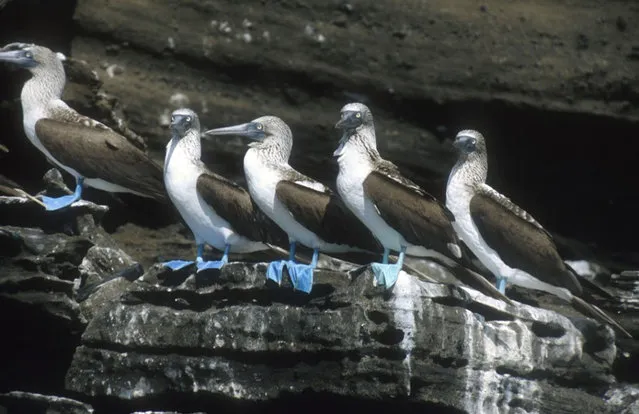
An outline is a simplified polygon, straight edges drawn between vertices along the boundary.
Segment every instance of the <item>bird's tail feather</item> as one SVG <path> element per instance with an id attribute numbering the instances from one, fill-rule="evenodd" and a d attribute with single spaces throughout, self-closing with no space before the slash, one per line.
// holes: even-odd
<path id="1" fill-rule="evenodd" d="M 577 279 L 584 289 L 582 290 L 592 293 L 594 293 L 606 299 L 614 299 L 615 296 L 596 283 L 585 277 L 577 273 L 569 264 L 564 262 L 566 267 Z"/>
<path id="2" fill-rule="evenodd" d="M 602 310 L 596 306 L 586 302 L 582 299 L 578 297 L 574 296 L 571 301 L 571 303 L 575 308 L 577 310 L 599 321 L 607 324 L 611 326 L 618 332 L 629 338 L 633 338 L 631 334 L 627 331 L 618 323 L 608 315 Z"/>

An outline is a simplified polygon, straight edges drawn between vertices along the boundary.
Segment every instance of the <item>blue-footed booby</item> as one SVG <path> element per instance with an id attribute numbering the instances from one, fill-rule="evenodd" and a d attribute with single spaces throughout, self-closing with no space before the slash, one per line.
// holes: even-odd
<path id="1" fill-rule="evenodd" d="M 169 197 L 194 235 L 197 247 L 197 270 L 218 269 L 228 262 L 228 252 L 247 253 L 269 249 L 265 242 L 281 245 L 286 245 L 286 234 L 268 218 L 255 206 L 246 190 L 233 182 L 210 171 L 201 161 L 201 148 L 200 125 L 198 115 L 190 109 L 184 108 L 173 111 L 171 119 L 170 128 L 172 137 L 166 148 L 166 154 L 164 168 L 164 180 Z M 224 252 L 220 261 L 204 261 L 202 257 L 205 243 Z M 174 260 L 162 264 L 176 271 L 194 262 L 191 261 Z"/>
<path id="2" fill-rule="evenodd" d="M 281 283 L 283 267 L 286 266 L 295 289 L 309 293 L 312 288 L 313 278 L 313 270 L 316 266 L 319 252 L 336 253 L 352 251 L 380 251 L 380 246 L 371 234 L 350 212 L 330 189 L 313 179 L 298 172 L 288 164 L 293 144 L 293 135 L 287 124 L 279 118 L 272 116 L 263 116 L 248 123 L 207 131 L 206 134 L 217 135 L 237 135 L 247 137 L 257 141 L 250 144 L 244 158 L 244 169 L 250 194 L 258 207 L 287 233 L 290 243 L 290 256 L 288 261 L 271 262 L 267 270 L 267 277 L 277 283 Z M 313 249 L 313 257 L 310 265 L 298 264 L 294 262 L 295 247 L 298 242 Z"/>
<path id="3" fill-rule="evenodd" d="M 334 153 L 339 165 L 339 173 L 337 179 L 337 190 L 347 206 L 370 230 L 384 247 L 383 262 L 371 264 L 378 283 L 388 288 L 393 286 L 402 267 L 405 254 L 425 257 L 446 258 L 451 255 L 460 260 L 461 252 L 457 237 L 451 225 L 449 213 L 443 205 L 413 182 L 402 176 L 397 166 L 381 157 L 377 149 L 375 130 L 372 114 L 368 107 L 360 103 L 350 103 L 341 108 L 341 118 L 334 127 L 344 130 L 338 146 Z M 388 257 L 390 250 L 399 251 L 399 258 L 395 264 L 388 264 Z"/>
<path id="4" fill-rule="evenodd" d="M 446 205 L 454 216 L 453 227 L 461 239 L 483 264 L 496 278 L 496 284 L 501 293 L 505 293 L 506 282 L 526 288 L 545 291 L 571 303 L 580 310 L 616 328 L 625 335 L 630 336 L 621 326 L 596 306 L 588 303 L 581 299 L 583 289 L 574 270 L 563 261 L 558 252 L 551 235 L 528 213 L 509 199 L 486 184 L 488 165 L 486 142 L 482 134 L 473 130 L 463 130 L 458 133 L 453 143 L 459 152 L 458 159 L 449 176 L 446 191 Z"/>
<path id="5" fill-rule="evenodd" d="M 12 43 L 0 49 L 0 61 L 8 62 L 29 70 L 33 76 L 23 85 L 21 96 L 24 130 L 29 141 L 55 165 L 71 174 L 76 180 L 76 187 L 73 194 L 56 198 L 41 197 L 48 210 L 57 210 L 65 207 L 80 199 L 84 184 L 107 192 L 127 192 L 164 201 L 166 197 L 162 180 L 162 168 L 151 160 L 146 154 L 130 143 L 127 139 L 101 123 L 78 113 L 60 99 L 66 82 L 64 67 L 62 63 L 63 55 L 55 53 L 48 48 L 32 44 Z"/>

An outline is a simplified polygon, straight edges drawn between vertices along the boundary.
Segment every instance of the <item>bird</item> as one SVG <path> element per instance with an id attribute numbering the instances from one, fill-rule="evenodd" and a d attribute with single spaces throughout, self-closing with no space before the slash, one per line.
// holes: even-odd
<path id="1" fill-rule="evenodd" d="M 457 134 L 453 144 L 458 152 L 458 158 L 449 176 L 446 188 L 446 205 L 454 217 L 453 226 L 459 237 L 479 260 L 496 277 L 496 286 L 504 295 L 507 283 L 552 294 L 573 304 L 598 319 L 610 324 L 628 336 L 627 332 L 599 308 L 582 300 L 583 288 L 575 271 L 563 261 L 549 232 L 527 212 L 505 196 L 486 184 L 488 167 L 487 148 L 484 136 L 476 130 L 462 130 Z"/>
<path id="2" fill-rule="evenodd" d="M 167 145 L 164 166 L 164 181 L 169 198 L 193 234 L 196 242 L 197 250 L 196 265 L 198 272 L 207 269 L 219 269 L 227 263 L 229 252 L 247 253 L 269 249 L 268 242 L 277 245 L 287 245 L 287 235 L 257 208 L 250 197 L 248 191 L 237 184 L 209 170 L 201 160 L 201 141 L 199 116 L 192 110 L 185 107 L 172 112 L 170 125 L 171 139 Z M 203 261 L 204 243 L 224 252 L 221 260 L 211 261 Z M 173 270 L 178 270 L 194 263 L 186 260 L 172 260 L 162 264 Z"/>
<path id="3" fill-rule="evenodd" d="M 234 135 L 247 137 L 255 141 L 250 144 L 243 160 L 245 176 L 251 197 L 263 212 L 285 231 L 289 239 L 289 260 L 272 261 L 267 268 L 267 278 L 280 284 L 284 267 L 286 267 L 295 289 L 310 293 L 313 282 L 313 272 L 317 265 L 319 252 L 336 253 L 359 251 L 373 252 L 381 250 L 379 244 L 368 230 L 350 213 L 337 194 L 323 184 L 297 171 L 288 164 L 293 144 L 293 135 L 288 125 L 280 118 L 273 116 L 262 116 L 247 123 L 206 131 L 206 135 Z M 295 263 L 294 258 L 297 242 L 314 250 L 310 265 Z"/>
<path id="4" fill-rule="evenodd" d="M 24 84 L 21 93 L 24 131 L 29 141 L 55 165 L 73 176 L 77 182 L 73 194 L 55 198 L 43 196 L 42 200 L 49 212 L 65 208 L 81 198 L 84 185 L 108 192 L 126 192 L 166 202 L 166 196 L 162 179 L 162 168 L 125 138 L 100 122 L 80 114 L 68 106 L 61 98 L 66 81 L 63 64 L 64 56 L 43 46 L 23 43 L 11 43 L 0 49 L 0 60 L 28 70 L 33 75 Z"/>
<path id="5" fill-rule="evenodd" d="M 450 262 L 450 256 L 459 260 L 462 256 L 457 236 L 452 226 L 450 213 L 437 199 L 403 176 L 396 165 L 382 158 L 377 149 L 376 137 L 373 116 L 370 110 L 365 104 L 355 102 L 347 104 L 340 109 L 341 116 L 335 127 L 343 132 L 338 147 L 333 154 L 337 159 L 339 170 L 337 178 L 337 190 L 347 207 L 368 227 L 384 248 L 382 263 L 371 263 L 377 283 L 389 289 L 394 285 L 402 268 L 405 254 L 426 257 L 432 257 Z M 391 250 L 400 252 L 396 264 L 389 264 L 388 257 Z"/>

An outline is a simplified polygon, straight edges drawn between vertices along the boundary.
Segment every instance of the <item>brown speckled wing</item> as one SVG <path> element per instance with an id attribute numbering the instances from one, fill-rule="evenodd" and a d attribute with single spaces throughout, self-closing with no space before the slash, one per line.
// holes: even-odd
<path id="1" fill-rule="evenodd" d="M 563 262 L 550 235 L 528 213 L 494 190 L 486 187 L 480 187 L 470 202 L 470 212 L 472 219 L 485 242 L 498 253 L 502 261 L 510 267 L 523 270 L 538 279 L 549 284 L 567 289 L 577 296 L 581 294 L 582 288 L 576 277 L 566 266 Z"/>
<path id="2" fill-rule="evenodd" d="M 109 128 L 86 117 L 78 116 L 75 122 L 63 121 L 46 118 L 38 120 L 35 126 L 36 134 L 42 144 L 59 162 L 72 168 L 86 178 L 99 178 L 156 199 L 162 201 L 167 201 L 163 180 L 162 168 L 154 162 L 143 152 L 130 143 L 127 139 L 113 131 Z"/>
<path id="3" fill-rule="evenodd" d="M 389 169 L 372 171 L 364 181 L 363 185 L 366 196 L 371 200 L 386 223 L 400 233 L 409 243 L 435 250 L 450 257 L 449 243 L 457 244 L 458 240 L 450 221 L 448 210 L 433 197 L 396 172 L 389 177 Z"/>
<path id="4" fill-rule="evenodd" d="M 295 219 L 305 227 L 316 234 L 326 242 L 354 247 L 374 252 L 381 252 L 381 247 L 367 227 L 352 214 L 337 195 L 330 191 L 321 192 L 293 182 L 282 180 L 276 186 L 276 196 L 287 208 Z"/>
<path id="5" fill-rule="evenodd" d="M 199 176 L 197 182 L 197 190 L 206 203 L 222 218 L 230 224 L 234 231 L 250 240 L 270 243 L 284 248 L 288 248 L 288 236 L 269 218 L 256 206 L 246 189 L 231 181 L 207 170 Z"/>

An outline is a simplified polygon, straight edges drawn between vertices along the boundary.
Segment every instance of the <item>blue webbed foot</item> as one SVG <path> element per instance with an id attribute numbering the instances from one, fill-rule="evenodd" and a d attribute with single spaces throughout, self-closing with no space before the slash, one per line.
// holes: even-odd
<path id="1" fill-rule="evenodd" d="M 172 260 L 167 262 L 162 263 L 162 266 L 167 267 L 174 271 L 176 271 L 184 268 L 192 264 L 193 262 L 194 261 L 176 260 Z"/>
<path id="2" fill-rule="evenodd" d="M 290 262 L 283 260 L 275 261 L 269 263 L 267 269 L 266 275 L 268 280 L 270 280 L 280 285 L 282 280 L 283 274 L 283 268 Z"/>
<path id="3" fill-rule="evenodd" d="M 72 195 L 68 195 L 55 198 L 53 197 L 42 196 L 42 201 L 47 211 L 52 211 L 59 210 L 63 208 L 67 207 L 76 201 L 80 199 L 80 195 L 73 194 Z"/>
<path id="4" fill-rule="evenodd" d="M 223 260 L 220 260 L 216 261 L 198 261 L 196 267 L 197 265 L 197 270 L 198 272 L 209 269 L 219 269 L 223 267 L 226 263 L 227 262 Z"/>
<path id="5" fill-rule="evenodd" d="M 499 291 L 500 293 L 505 294 L 506 282 L 506 278 L 500 277 L 496 277 L 496 287 Z"/>
<path id="6" fill-rule="evenodd" d="M 224 265 L 228 263 L 228 257 L 229 251 L 231 246 L 229 244 L 225 245 L 225 248 L 223 256 L 220 260 L 216 261 L 204 261 L 202 258 L 204 250 L 204 244 L 200 242 L 197 246 L 197 255 L 196 262 L 197 272 L 209 269 L 221 269 Z"/>
<path id="7" fill-rule="evenodd" d="M 61 209 L 67 207 L 73 203 L 81 198 L 84 178 L 80 177 L 76 179 L 76 186 L 75 190 L 73 194 L 59 197 L 55 198 L 52 197 L 42 196 L 42 201 L 47 211 L 52 211 Z"/>
<path id="8" fill-rule="evenodd" d="M 313 283 L 313 273 L 314 267 L 310 265 L 298 264 L 289 264 L 287 267 L 293 285 L 295 290 L 299 290 L 306 293 L 310 293 L 312 289 Z"/>
<path id="9" fill-rule="evenodd" d="M 383 285 L 386 289 L 390 289 L 396 282 L 398 278 L 399 273 L 402 267 L 403 266 L 396 264 L 371 263 L 372 270 L 375 276 L 377 285 Z"/>

